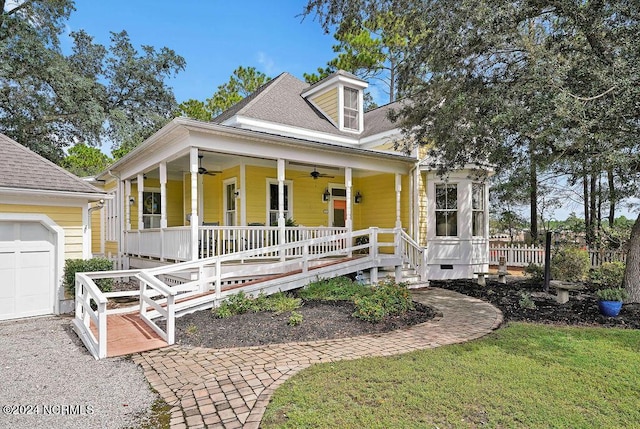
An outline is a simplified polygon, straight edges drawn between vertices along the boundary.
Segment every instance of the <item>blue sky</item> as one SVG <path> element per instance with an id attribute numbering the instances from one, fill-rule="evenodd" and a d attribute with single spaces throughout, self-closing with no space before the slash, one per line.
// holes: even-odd
<path id="1" fill-rule="evenodd" d="M 304 72 L 314 72 L 334 57 L 332 47 L 335 41 L 331 34 L 325 34 L 318 23 L 311 16 L 302 20 L 300 14 L 306 2 L 298 0 L 262 1 L 246 0 L 238 1 L 206 0 L 160 1 L 120 0 L 76 0 L 76 8 L 68 22 L 69 31 L 85 30 L 96 42 L 109 46 L 110 32 L 127 31 L 134 46 L 139 50 L 141 45 L 149 45 L 159 48 L 166 46 L 185 58 L 187 69 L 169 82 L 173 89 L 178 102 L 193 99 L 203 100 L 211 96 L 218 86 L 226 82 L 238 66 L 253 66 L 272 78 L 285 71 L 301 79 Z"/>

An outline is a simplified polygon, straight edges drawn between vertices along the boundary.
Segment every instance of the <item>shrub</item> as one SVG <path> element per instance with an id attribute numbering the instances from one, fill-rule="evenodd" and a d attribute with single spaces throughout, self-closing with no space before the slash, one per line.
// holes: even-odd
<path id="1" fill-rule="evenodd" d="M 536 307 L 535 303 L 532 299 L 530 294 L 526 293 L 522 293 L 521 295 L 521 299 L 519 301 L 519 306 L 524 309 L 536 309 Z"/>
<path id="2" fill-rule="evenodd" d="M 353 316 L 369 322 L 376 323 L 388 316 L 403 314 L 414 308 L 408 289 L 404 283 L 397 284 L 389 279 L 372 288 L 372 293 L 354 299 L 356 310 Z"/>
<path id="3" fill-rule="evenodd" d="M 604 287 L 609 288 L 618 288 L 622 285 L 624 276 L 625 264 L 621 262 L 608 262 L 602 264 L 599 268 L 593 271 L 592 276 L 592 280 Z"/>
<path id="4" fill-rule="evenodd" d="M 551 263 L 551 274 L 553 279 L 567 281 L 581 281 L 587 276 L 590 266 L 590 259 L 587 251 L 571 247 L 566 247 L 559 250 L 553 257 Z"/>
<path id="5" fill-rule="evenodd" d="M 623 301 L 628 298 L 628 294 L 624 289 L 620 288 L 607 288 L 596 291 L 596 295 L 599 300 L 606 301 Z"/>
<path id="6" fill-rule="evenodd" d="M 530 276 L 534 281 L 541 282 L 544 280 L 544 266 L 541 266 L 536 264 L 530 263 L 529 265 L 524 268 L 524 272 Z"/>
<path id="7" fill-rule="evenodd" d="M 288 325 L 292 326 L 296 326 L 300 325 L 303 321 L 303 315 L 295 311 L 292 311 L 289 318 L 288 323 Z"/>
<path id="8" fill-rule="evenodd" d="M 302 304 L 302 300 L 299 298 L 295 298 L 286 294 L 282 292 L 279 292 L 275 294 L 270 296 L 265 300 L 265 304 L 263 307 L 263 309 L 271 311 L 276 314 L 280 314 L 286 312 L 292 311 L 298 309 Z"/>
<path id="9" fill-rule="evenodd" d="M 113 262 L 105 258 L 93 258 L 88 260 L 78 259 L 69 259 L 65 260 L 63 279 L 63 284 L 66 290 L 71 296 L 75 296 L 75 274 L 77 273 L 103 271 L 109 271 L 113 270 Z M 98 288 L 103 292 L 107 292 L 111 291 L 113 284 L 113 279 L 97 279 L 95 282 Z"/>
<path id="10" fill-rule="evenodd" d="M 242 291 L 241 291 L 236 294 L 229 296 L 226 300 L 221 303 L 219 307 L 212 310 L 215 315 L 220 318 L 224 318 L 239 314 L 243 314 L 250 311 L 255 312 L 260 310 L 256 305 L 255 301 L 252 297 L 248 296 Z"/>
<path id="11" fill-rule="evenodd" d="M 371 288 L 359 284 L 346 277 L 337 277 L 330 279 L 322 279 L 315 282 L 311 283 L 298 293 L 303 299 L 312 300 L 352 300 L 356 297 L 362 296 L 371 293 Z"/>

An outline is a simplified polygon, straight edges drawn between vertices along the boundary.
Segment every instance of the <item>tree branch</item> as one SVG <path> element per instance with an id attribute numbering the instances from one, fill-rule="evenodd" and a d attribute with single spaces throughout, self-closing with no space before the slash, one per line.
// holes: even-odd
<path id="1" fill-rule="evenodd" d="M 592 101 L 602 97 L 606 95 L 617 88 L 618 87 L 614 85 L 614 86 L 610 88 L 602 93 L 595 96 L 589 97 L 581 97 L 573 94 L 568 91 L 561 88 L 560 89 L 560 90 L 568 95 L 573 98 L 580 101 Z"/>

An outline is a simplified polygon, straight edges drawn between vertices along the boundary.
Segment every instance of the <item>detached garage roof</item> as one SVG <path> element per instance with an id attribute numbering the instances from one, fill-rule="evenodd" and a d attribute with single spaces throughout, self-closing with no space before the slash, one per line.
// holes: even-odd
<path id="1" fill-rule="evenodd" d="M 25 147 L 3 134 L 0 134 L 0 188 L 58 191 L 67 193 L 90 194 L 104 194 L 104 192 Z"/>

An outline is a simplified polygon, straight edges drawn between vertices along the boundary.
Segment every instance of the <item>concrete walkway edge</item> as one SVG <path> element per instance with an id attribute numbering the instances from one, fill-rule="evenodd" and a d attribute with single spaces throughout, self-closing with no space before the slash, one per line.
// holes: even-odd
<path id="1" fill-rule="evenodd" d="M 382 334 L 368 335 L 351 338 L 226 349 L 188 348 L 177 345 L 135 355 L 133 361 L 141 365 L 150 384 L 171 407 L 171 428 L 258 428 L 271 397 L 277 388 L 291 376 L 313 364 L 366 357 L 394 355 L 468 341 L 481 337 L 498 328 L 504 319 L 500 310 L 486 302 L 451 291 L 437 288 L 427 288 L 410 291 L 414 300 L 438 309 L 442 316 L 427 322 L 407 328 Z"/>

